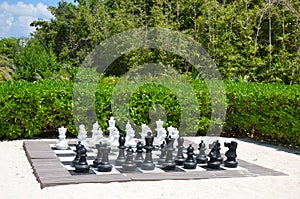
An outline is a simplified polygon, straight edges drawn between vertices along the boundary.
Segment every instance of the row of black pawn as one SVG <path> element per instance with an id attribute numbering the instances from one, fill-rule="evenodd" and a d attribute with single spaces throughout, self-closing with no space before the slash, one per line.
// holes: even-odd
<path id="1" fill-rule="evenodd" d="M 208 159 L 205 153 L 205 144 L 202 140 L 199 146 L 199 153 L 194 159 L 194 149 L 191 144 L 187 149 L 187 158 L 184 158 L 183 153 L 184 145 L 183 147 L 184 138 L 180 136 L 177 140 L 178 144 L 178 151 L 174 160 L 173 155 L 173 146 L 175 139 L 167 136 L 161 146 L 161 154 L 158 160 L 158 165 L 160 165 L 162 169 L 169 170 L 174 170 L 177 165 L 182 165 L 186 169 L 195 169 L 198 164 L 207 164 L 208 167 L 218 169 L 223 162 L 223 158 L 220 153 L 220 143 L 217 141 L 209 145 L 210 151 L 208 155 L 210 159 Z M 145 146 L 142 145 L 141 142 L 137 143 L 136 155 L 133 159 L 133 151 L 132 147 L 128 147 L 126 157 L 125 156 L 125 137 L 121 136 L 119 138 L 119 153 L 115 165 L 118 166 L 122 166 L 123 171 L 134 171 L 138 167 L 144 170 L 155 170 L 155 165 L 152 159 L 153 141 L 154 137 L 149 133 L 145 138 Z M 109 172 L 113 169 L 108 158 L 111 148 L 105 144 L 96 144 L 98 151 L 97 158 L 93 161 L 94 167 L 97 167 L 99 172 Z M 86 161 L 86 148 L 78 142 L 76 146 L 76 157 L 72 162 L 72 166 L 75 166 L 75 172 L 88 172 L 90 168 Z M 232 142 L 223 144 L 230 149 L 225 154 L 227 159 L 224 163 L 224 167 L 237 167 L 236 154 L 237 142 Z M 146 155 L 145 160 L 143 157 L 143 148 L 146 149 Z"/>

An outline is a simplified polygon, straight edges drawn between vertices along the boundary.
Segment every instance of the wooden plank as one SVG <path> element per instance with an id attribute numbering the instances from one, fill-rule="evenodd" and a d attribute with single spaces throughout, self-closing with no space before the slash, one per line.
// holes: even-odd
<path id="1" fill-rule="evenodd" d="M 261 165 L 255 165 L 243 160 L 238 160 L 240 166 L 243 167 L 247 168 L 248 172 L 252 173 L 258 176 L 288 176 L 288 175 L 282 172 L 276 171 L 275 170 L 260 166 Z"/>

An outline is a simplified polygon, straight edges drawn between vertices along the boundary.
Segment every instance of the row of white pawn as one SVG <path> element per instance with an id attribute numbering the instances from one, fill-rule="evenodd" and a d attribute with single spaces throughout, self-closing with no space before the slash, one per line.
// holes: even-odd
<path id="1" fill-rule="evenodd" d="M 113 146 L 119 146 L 118 140 L 119 136 L 119 132 L 115 125 L 116 121 L 112 116 L 108 122 L 109 126 L 108 128 L 109 134 L 108 138 L 103 136 L 103 133 L 97 121 L 93 125 L 92 134 L 92 138 L 90 139 L 87 138 L 87 132 L 83 124 L 79 125 L 78 141 L 79 139 L 83 145 L 93 147 L 101 141 L 103 143 L 107 143 Z M 160 145 L 167 135 L 167 130 L 171 137 L 177 139 L 179 136 L 179 132 L 176 127 L 169 126 L 166 130 L 163 126 L 164 123 L 162 120 L 156 121 L 157 128 L 155 130 L 157 134 L 154 140 L 154 145 Z M 67 128 L 63 127 L 58 128 L 59 134 L 59 139 L 56 145 L 56 149 L 68 149 L 68 143 L 66 137 Z M 136 143 L 135 136 L 135 132 L 130 123 L 128 121 L 125 128 L 126 136 L 126 146 L 135 146 L 137 142 Z M 146 124 L 142 124 L 141 140 L 143 143 L 144 139 L 148 132 L 153 132 Z"/>

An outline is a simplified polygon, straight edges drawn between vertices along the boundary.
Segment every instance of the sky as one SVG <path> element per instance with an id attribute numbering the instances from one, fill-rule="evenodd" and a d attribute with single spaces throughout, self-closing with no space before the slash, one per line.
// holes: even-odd
<path id="1" fill-rule="evenodd" d="M 0 38 L 13 37 L 30 37 L 30 32 L 34 31 L 34 27 L 30 27 L 30 23 L 35 20 L 40 19 L 49 20 L 53 17 L 47 8 L 49 6 L 56 6 L 60 0 L 0 0 Z M 68 2 L 73 2 L 73 0 L 64 0 Z"/>

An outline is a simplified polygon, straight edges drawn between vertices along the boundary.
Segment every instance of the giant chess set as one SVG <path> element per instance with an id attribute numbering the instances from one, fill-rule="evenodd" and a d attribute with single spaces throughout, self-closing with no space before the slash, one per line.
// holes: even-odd
<path id="1" fill-rule="evenodd" d="M 97 122 L 93 126 L 93 135 L 91 139 L 87 141 L 87 133 L 83 125 L 79 125 L 78 143 L 72 146 L 68 144 L 65 138 L 66 128 L 63 127 L 59 128 L 59 140 L 57 144 L 51 145 L 51 147 L 56 153 L 58 157 L 68 170 L 74 171 L 74 174 L 79 173 L 86 173 L 113 172 L 113 167 L 120 172 L 138 172 L 155 170 L 174 171 L 182 171 L 196 169 L 198 164 L 203 168 L 217 169 L 221 169 L 224 167 L 235 168 L 239 165 L 236 159 L 236 153 L 237 143 L 233 141 L 229 143 L 224 144 L 229 150 L 224 154 L 227 158 L 224 162 L 220 152 L 220 144 L 218 140 L 208 146 L 210 150 L 207 158 L 205 144 L 202 140 L 199 144 L 199 152 L 195 158 L 194 147 L 190 144 L 184 147 L 184 138 L 180 136 L 178 130 L 172 126 L 168 128 L 167 132 L 163 127 L 163 121 L 157 121 L 157 136 L 155 137 L 150 128 L 143 123 L 141 139 L 134 139 L 135 132 L 128 121 L 126 127 L 126 136 L 119 136 L 119 132 L 115 126 L 115 121 L 112 117 L 109 121 L 109 125 L 108 129 L 110 133 L 107 139 L 103 138 L 103 133 Z M 173 146 L 177 140 L 177 147 Z M 92 162 L 87 162 L 93 158 Z M 71 159 L 73 153 L 74 159 Z"/>
<path id="2" fill-rule="evenodd" d="M 224 155 L 220 153 L 221 144 L 217 139 L 211 143 L 205 143 L 203 140 L 199 143 L 190 142 L 180 135 L 178 130 L 171 126 L 165 129 L 161 120 L 156 122 L 157 126 L 154 133 L 146 124 L 142 124 L 142 132 L 140 138 L 135 138 L 135 133 L 129 122 L 126 125 L 126 136 L 120 136 L 118 130 L 115 125 L 116 121 L 112 117 L 108 122 L 109 137 L 105 137 L 97 121 L 93 126 L 91 138 L 87 138 L 87 132 L 84 126 L 80 124 L 78 136 L 76 141 L 68 141 L 66 138 L 67 129 L 63 127 L 59 128 L 59 138 L 56 143 L 50 142 L 25 142 L 24 146 L 27 156 L 33 167 L 34 172 L 37 178 L 44 187 L 53 185 L 86 182 L 103 182 L 141 180 L 187 179 L 196 179 L 220 177 L 240 177 L 266 175 L 282 175 L 282 173 L 278 172 L 240 160 L 236 161 L 237 155 L 237 142 L 233 141 L 223 143 L 227 150 Z M 54 168 L 51 169 L 45 169 L 45 166 Z"/>

